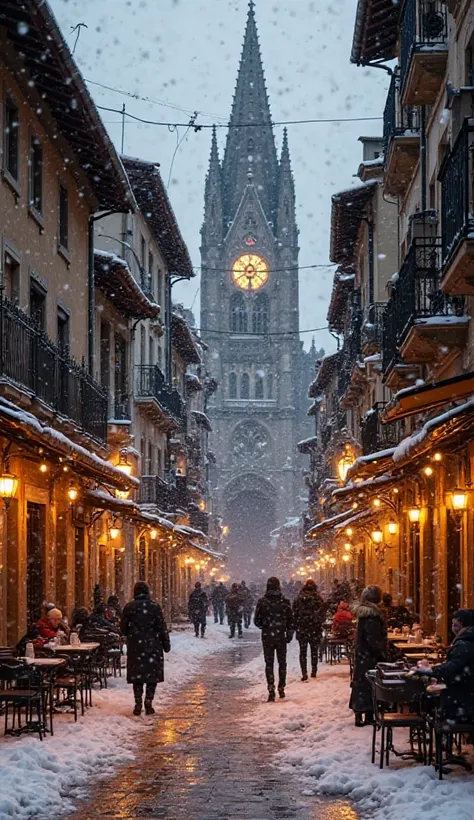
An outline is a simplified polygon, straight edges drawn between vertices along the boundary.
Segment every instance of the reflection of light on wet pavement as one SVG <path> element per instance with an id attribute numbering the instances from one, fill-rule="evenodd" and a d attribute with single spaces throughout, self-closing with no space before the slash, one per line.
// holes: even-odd
<path id="1" fill-rule="evenodd" d="M 69 818 L 73 820 L 89 820 L 93 817 L 120 820 L 163 818 L 167 820 L 358 820 L 358 815 L 346 800 L 301 796 L 301 784 L 282 775 L 271 764 L 272 757 L 278 750 L 270 739 L 261 737 L 257 723 L 254 730 L 238 720 L 243 714 L 247 717 L 252 706 L 244 700 L 246 683 L 230 675 L 238 664 L 248 661 L 261 651 L 257 635 L 254 640 L 250 636 L 246 640 L 208 659 L 198 675 L 155 720 L 144 722 L 143 741 L 133 763 L 117 771 L 116 777 L 97 786 L 90 800 Z"/>

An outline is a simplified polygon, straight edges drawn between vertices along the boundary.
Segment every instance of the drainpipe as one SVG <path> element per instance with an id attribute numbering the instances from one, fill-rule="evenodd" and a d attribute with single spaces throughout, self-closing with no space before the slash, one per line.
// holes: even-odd
<path id="1" fill-rule="evenodd" d="M 367 219 L 368 231 L 368 258 L 369 270 L 368 272 L 369 276 L 369 305 L 373 304 L 375 300 L 374 297 L 374 225 L 372 219 Z"/>
<path id="2" fill-rule="evenodd" d="M 94 325 L 95 317 L 94 271 L 94 216 L 89 217 L 88 234 L 88 330 L 88 365 L 89 375 L 94 379 L 95 345 L 95 329 Z"/>
<path id="3" fill-rule="evenodd" d="M 171 278 L 172 274 L 168 270 L 166 293 L 166 324 L 165 328 L 166 334 L 166 354 L 167 358 L 166 363 L 166 381 L 169 389 L 172 389 L 172 342 L 171 333 L 172 311 L 172 287 L 173 283 Z"/>
<path id="4" fill-rule="evenodd" d="M 421 183 L 421 209 L 422 213 L 426 211 L 427 205 L 427 162 L 426 139 L 426 109 L 424 105 L 420 108 L 420 161 Z"/>

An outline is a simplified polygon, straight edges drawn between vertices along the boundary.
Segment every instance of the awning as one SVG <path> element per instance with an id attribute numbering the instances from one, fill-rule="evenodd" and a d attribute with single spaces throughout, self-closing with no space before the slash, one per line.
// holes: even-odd
<path id="1" fill-rule="evenodd" d="M 380 510 L 368 508 L 358 512 L 352 514 L 345 522 L 341 522 L 333 527 L 337 532 L 353 526 L 358 524 L 361 522 L 366 522 L 380 514 Z"/>
<path id="2" fill-rule="evenodd" d="M 353 264 L 357 238 L 360 226 L 365 214 L 366 207 L 374 195 L 375 187 L 379 182 L 373 180 L 332 195 L 331 205 L 330 261 L 347 268 Z"/>
<path id="3" fill-rule="evenodd" d="M 149 300 L 134 277 L 126 261 L 110 252 L 94 249 L 94 283 L 125 317 L 137 319 L 156 318 L 160 312 L 159 305 Z"/>
<path id="4" fill-rule="evenodd" d="M 340 523 L 344 524 L 347 519 L 353 517 L 354 512 L 351 508 L 341 513 L 335 515 L 320 522 L 309 529 L 305 536 L 305 540 L 310 540 L 330 530 Z"/>
<path id="5" fill-rule="evenodd" d="M 474 398 L 466 403 L 450 410 L 430 420 L 417 432 L 405 439 L 394 449 L 393 462 L 398 467 L 436 446 L 446 447 L 462 435 L 465 444 L 465 435 L 474 434 Z"/>
<path id="6" fill-rule="evenodd" d="M 384 409 L 381 418 L 382 423 L 396 420 L 431 409 L 443 404 L 455 401 L 470 395 L 474 394 L 474 371 L 453 378 L 416 387 L 407 388 L 397 393 Z"/>
<path id="7" fill-rule="evenodd" d="M 198 344 L 189 326 L 184 318 L 178 314 L 173 312 L 171 322 L 171 332 L 173 345 L 187 364 L 201 364 L 201 356 L 198 348 Z"/>
<path id="8" fill-rule="evenodd" d="M 315 400 L 311 405 L 307 411 L 306 415 L 312 417 L 312 416 L 316 416 L 320 409 L 321 405 L 321 400 Z"/>
<path id="9" fill-rule="evenodd" d="M 196 411 L 192 411 L 192 415 L 198 425 L 201 425 L 207 432 L 212 432 L 212 426 L 208 416 L 203 412 L 194 410 Z"/>
<path id="10" fill-rule="evenodd" d="M 349 294 L 354 290 L 355 274 L 350 270 L 345 272 L 343 268 L 338 268 L 335 273 L 329 308 L 328 307 L 327 319 L 330 331 L 337 333 L 342 333 L 344 329 L 344 316 L 347 309 Z"/>
<path id="11" fill-rule="evenodd" d="M 90 450 L 78 444 L 56 429 L 42 424 L 35 416 L 19 408 L 11 402 L 1 397 L 0 402 L 0 434 L 17 441 L 38 445 L 43 449 L 44 455 L 54 458 L 60 457 L 71 466 L 71 471 L 96 480 L 100 483 L 121 490 L 127 490 L 133 487 L 139 486 L 139 481 L 136 477 L 127 475 L 122 471 Z"/>
<path id="12" fill-rule="evenodd" d="M 381 475 L 385 473 L 392 461 L 395 450 L 394 448 L 378 451 L 368 455 L 358 457 L 348 471 L 347 476 L 349 480 L 366 477 Z"/>
<path id="13" fill-rule="evenodd" d="M 376 493 L 389 487 L 398 482 L 399 478 L 389 475 L 381 475 L 357 482 L 351 482 L 345 486 L 334 490 L 332 496 L 335 502 L 343 500 L 345 501 L 362 496 L 370 495 L 372 491 Z"/>

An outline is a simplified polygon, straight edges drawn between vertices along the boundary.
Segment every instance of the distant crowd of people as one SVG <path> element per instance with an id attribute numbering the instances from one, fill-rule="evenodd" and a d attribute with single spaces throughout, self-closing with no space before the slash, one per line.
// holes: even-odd
<path id="1" fill-rule="evenodd" d="M 245 581 L 238 583 L 232 583 L 230 592 L 222 581 L 204 589 L 201 582 L 197 581 L 188 601 L 188 611 L 189 619 L 193 624 L 196 637 L 204 638 L 206 629 L 208 612 L 211 604 L 214 617 L 214 622 L 223 625 L 226 614 L 230 631 L 229 639 L 235 638 L 236 629 L 238 638 L 243 638 L 243 626 L 249 629 L 257 596 L 257 591 L 255 585 L 248 587 Z"/>

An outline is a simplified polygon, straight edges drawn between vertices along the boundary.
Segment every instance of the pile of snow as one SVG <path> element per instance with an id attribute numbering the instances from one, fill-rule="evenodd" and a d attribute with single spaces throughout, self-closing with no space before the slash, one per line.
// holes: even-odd
<path id="1" fill-rule="evenodd" d="M 380 769 L 371 763 L 372 727 L 355 728 L 353 714 L 348 707 L 350 692 L 348 666 L 344 664 L 332 666 L 321 663 L 317 679 L 302 684 L 297 657 L 298 647 L 295 641 L 289 646 L 287 695 L 286 700 L 267 705 L 263 661 L 260 656 L 234 673 L 249 680 L 248 699 L 262 701 L 248 718 L 250 731 L 258 725 L 259 735 L 271 738 L 280 749 L 274 761 L 283 772 L 299 779 L 302 794 L 343 795 L 352 801 L 363 818 L 369 813 L 373 820 L 397 817 L 409 820 L 470 820 L 473 816 L 474 776 L 457 767 L 440 782 L 432 766 L 423 766 L 411 760 L 402 760 L 391 755 L 389 768 Z M 394 744 L 397 750 L 406 748 L 407 729 L 395 730 Z"/>
<path id="2" fill-rule="evenodd" d="M 158 716 L 134 718 L 131 714 L 134 705 L 132 687 L 126 683 L 125 669 L 122 678 L 109 678 L 107 689 L 93 691 L 93 707 L 86 710 L 85 716 L 74 723 L 73 714 L 55 715 L 53 738 L 47 735 L 42 743 L 37 735 L 0 738 L 0 819 L 39 816 L 56 818 L 73 808 L 72 798 L 84 796 L 92 778 L 96 781 L 98 777 L 115 775 L 118 765 L 133 761 L 135 748 L 147 730 L 151 730 L 162 709 L 172 700 L 172 696 L 197 673 L 204 658 L 217 651 L 228 648 L 228 629 L 210 623 L 204 640 L 196 639 L 190 631 L 171 634 L 171 652 L 165 656 L 165 682 L 158 685 L 154 705 Z"/>

